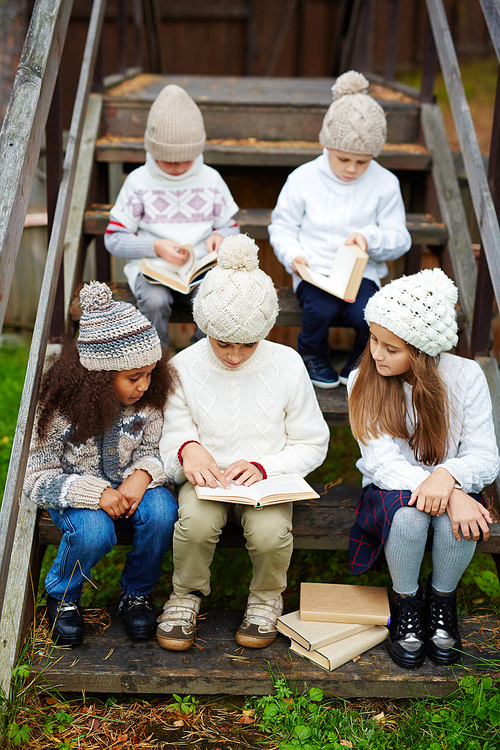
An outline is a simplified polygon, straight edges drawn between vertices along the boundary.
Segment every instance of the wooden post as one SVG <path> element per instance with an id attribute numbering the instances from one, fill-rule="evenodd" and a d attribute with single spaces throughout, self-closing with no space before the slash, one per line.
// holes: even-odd
<path id="1" fill-rule="evenodd" d="M 47 177 L 46 184 L 47 206 L 47 234 L 49 241 L 53 227 L 55 211 L 60 183 L 62 178 L 63 164 L 63 150 L 60 77 L 58 76 L 55 86 L 46 126 L 46 173 Z M 50 343 L 57 343 L 61 341 L 64 335 L 65 326 L 64 299 L 64 278 L 62 268 L 59 273 L 58 283 L 51 324 L 49 338 Z"/>

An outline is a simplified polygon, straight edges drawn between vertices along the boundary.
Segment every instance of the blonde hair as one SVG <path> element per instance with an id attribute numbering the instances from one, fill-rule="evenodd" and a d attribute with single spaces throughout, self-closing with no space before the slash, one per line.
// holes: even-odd
<path id="1" fill-rule="evenodd" d="M 433 466 L 442 462 L 447 454 L 450 418 L 448 393 L 438 371 L 437 360 L 405 342 L 410 361 L 412 393 L 411 398 L 411 411 L 409 415 L 404 389 L 405 375 L 385 377 L 379 374 L 371 354 L 369 341 L 359 366 L 356 379 L 349 396 L 349 417 L 353 435 L 361 444 L 366 445 L 370 439 L 375 439 L 384 434 L 407 441 L 417 460 L 426 465 Z M 408 416 L 415 429 L 410 433 L 407 422 Z"/>

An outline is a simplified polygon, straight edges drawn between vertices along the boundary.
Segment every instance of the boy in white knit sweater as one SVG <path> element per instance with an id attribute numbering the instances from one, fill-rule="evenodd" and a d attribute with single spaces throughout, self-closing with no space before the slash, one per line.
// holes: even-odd
<path id="1" fill-rule="evenodd" d="M 221 530 L 229 517 L 241 524 L 254 571 L 245 616 L 235 638 L 239 645 L 258 648 L 269 645 L 276 638 L 276 619 L 282 612 L 282 596 L 293 546 L 291 501 L 256 509 L 252 506 L 198 499 L 194 485 L 215 487 L 218 480 L 227 489 L 231 480 L 248 486 L 268 476 L 295 473 L 305 476 L 324 461 L 330 432 L 321 414 L 313 388 L 300 356 L 293 349 L 264 340 L 274 324 L 278 311 L 277 296 L 271 279 L 258 268 L 257 247 L 246 235 L 225 239 L 220 248 L 218 266 L 204 277 L 194 304 L 194 320 L 207 337 L 172 358 L 180 381 L 166 408 L 160 452 L 168 478 L 179 484 L 179 522 L 175 525 L 173 548 L 174 562 L 173 591 L 158 622 L 157 639 L 162 648 L 185 650 L 193 644 L 201 596 L 210 593 L 210 565 Z"/>
<path id="2" fill-rule="evenodd" d="M 372 160 L 381 151 L 386 138 L 386 124 L 385 115 L 380 105 L 367 94 L 368 82 L 360 73 L 349 71 L 338 78 L 332 89 L 334 100 L 325 116 L 319 139 L 325 150 L 320 157 L 301 166 L 290 175 L 280 194 L 269 231 L 271 242 L 278 258 L 291 274 L 298 263 L 306 263 L 314 271 L 328 275 L 338 247 L 342 244 L 356 244 L 368 254 L 369 258 L 356 300 L 352 303 L 344 301 L 293 275 L 294 288 L 302 309 L 302 330 L 298 338 L 298 349 L 306 365 L 313 383 L 320 388 L 335 388 L 341 383 L 346 384 L 348 376 L 365 347 L 368 339 L 368 327 L 364 318 L 364 309 L 368 300 L 380 287 L 380 281 L 388 272 L 384 261 L 398 258 L 410 248 L 411 238 L 406 228 L 405 211 L 398 180 L 394 175 Z M 356 332 L 353 351 L 339 377 L 330 363 L 328 345 L 329 326 L 351 326 Z"/>
<path id="3" fill-rule="evenodd" d="M 146 164 L 133 171 L 126 179 L 110 214 L 110 220 L 104 239 L 107 250 L 113 255 L 130 259 L 124 270 L 131 289 L 136 296 L 138 308 L 156 328 L 162 344 L 168 345 L 168 325 L 173 302 L 191 304 L 193 294 L 184 295 L 159 284 L 151 283 L 139 273 L 139 260 L 143 257 L 160 257 L 175 266 L 182 266 L 188 259 L 188 252 L 178 246 L 192 244 L 196 258 L 201 258 L 209 252 L 217 251 L 223 238 L 239 232 L 239 227 L 233 218 L 238 209 L 225 182 L 216 170 L 204 164 L 202 154 L 205 142 L 205 130 L 201 111 L 185 90 L 172 83 L 163 89 L 154 102 L 149 113 L 144 139 Z"/>

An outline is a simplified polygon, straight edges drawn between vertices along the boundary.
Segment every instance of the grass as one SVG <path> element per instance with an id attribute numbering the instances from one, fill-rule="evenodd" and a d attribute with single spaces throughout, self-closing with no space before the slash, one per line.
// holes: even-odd
<path id="1" fill-rule="evenodd" d="M 8 339 L 2 341 L 0 338 L 0 369 L 2 386 L 0 394 L 0 496 L 3 495 L 3 491 L 7 474 L 17 417 L 29 352 L 29 341 L 20 339 L 17 343 Z"/>

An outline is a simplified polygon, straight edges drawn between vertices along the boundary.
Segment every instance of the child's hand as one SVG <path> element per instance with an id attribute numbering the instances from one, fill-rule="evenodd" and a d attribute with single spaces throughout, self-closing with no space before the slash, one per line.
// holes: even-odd
<path id="1" fill-rule="evenodd" d="M 103 492 L 99 501 L 99 505 L 109 516 L 112 520 L 116 520 L 126 514 L 129 509 L 129 501 L 124 497 L 120 491 L 108 487 Z"/>
<path id="2" fill-rule="evenodd" d="M 129 503 L 129 509 L 126 514 L 126 518 L 131 517 L 137 508 L 142 499 L 144 494 L 152 480 L 152 478 L 148 472 L 139 468 L 131 475 L 124 480 L 118 488 L 119 491 Z"/>
<path id="3" fill-rule="evenodd" d="M 224 237 L 217 233 L 213 233 L 206 241 L 207 252 L 218 252 L 219 249 Z"/>
<path id="4" fill-rule="evenodd" d="M 258 481 L 262 480 L 263 477 L 259 469 L 251 463 L 245 460 L 238 460 L 225 469 L 224 474 L 228 481 L 235 480 L 235 484 L 249 486 Z"/>
<path id="5" fill-rule="evenodd" d="M 367 243 L 366 238 L 362 234 L 358 232 L 353 232 L 344 243 L 346 245 L 356 244 L 359 248 L 365 252 L 367 252 Z"/>
<path id="6" fill-rule="evenodd" d="M 216 487 L 218 480 L 226 490 L 230 487 L 229 482 L 219 468 L 211 454 L 197 442 L 191 442 L 184 446 L 181 456 L 183 463 L 183 468 L 186 479 L 194 485 Z"/>
<path id="7" fill-rule="evenodd" d="M 460 489 L 455 488 L 452 492 L 447 506 L 446 511 L 452 523 L 452 532 L 457 541 L 461 541 L 460 529 L 463 536 L 467 540 L 471 538 L 476 541 L 480 538 L 480 529 L 483 533 L 483 540 L 487 541 L 489 537 L 489 530 L 488 525 L 492 523 L 491 515 L 483 505 L 475 500 Z"/>
<path id="8" fill-rule="evenodd" d="M 302 256 L 298 256 L 293 259 L 292 264 L 292 269 L 297 273 L 296 263 L 297 264 L 307 264 L 307 263 L 306 259 Z"/>
<path id="9" fill-rule="evenodd" d="M 410 507 L 416 503 L 417 509 L 424 512 L 439 516 L 445 512 L 449 499 L 455 485 L 455 479 L 444 467 L 438 467 L 415 489 L 411 496 L 409 503 Z"/>
<path id="10" fill-rule="evenodd" d="M 189 259 L 189 254 L 187 250 L 181 247 L 178 242 L 168 239 L 156 239 L 154 242 L 154 249 L 156 254 L 168 262 L 177 265 L 183 265 Z"/>

